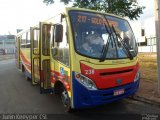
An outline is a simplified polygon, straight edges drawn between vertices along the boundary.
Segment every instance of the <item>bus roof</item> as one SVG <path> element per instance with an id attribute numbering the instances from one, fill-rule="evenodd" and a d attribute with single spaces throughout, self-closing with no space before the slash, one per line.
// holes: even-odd
<path id="1" fill-rule="evenodd" d="M 83 11 L 96 13 L 103 14 L 111 16 L 118 17 L 118 18 L 126 20 L 126 19 L 117 15 L 116 15 L 109 13 L 98 11 L 84 8 L 80 8 L 70 7 L 65 7 L 65 10 L 68 11 L 72 10 Z"/>

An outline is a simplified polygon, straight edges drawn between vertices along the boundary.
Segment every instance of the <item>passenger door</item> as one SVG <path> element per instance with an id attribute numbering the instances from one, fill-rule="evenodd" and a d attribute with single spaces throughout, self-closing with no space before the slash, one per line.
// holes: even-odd
<path id="1" fill-rule="evenodd" d="M 50 76 L 51 72 L 50 67 L 50 44 L 51 34 L 50 32 L 51 28 L 51 24 L 49 23 L 40 22 L 40 44 L 39 42 L 40 48 L 39 46 L 40 54 L 40 63 L 39 61 L 40 69 L 40 89 L 41 93 L 48 93 L 52 92 L 51 85 Z"/>
<path id="2" fill-rule="evenodd" d="M 32 27 L 30 28 L 31 38 L 31 73 L 32 83 L 33 85 L 41 83 L 40 82 L 40 75 L 39 71 L 40 69 L 39 65 L 40 59 L 39 47 L 40 39 L 39 41 L 40 31 L 38 27 Z"/>

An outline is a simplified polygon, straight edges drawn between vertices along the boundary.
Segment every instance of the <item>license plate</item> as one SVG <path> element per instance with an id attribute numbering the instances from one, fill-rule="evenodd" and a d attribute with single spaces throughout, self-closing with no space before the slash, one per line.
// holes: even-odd
<path id="1" fill-rule="evenodd" d="M 120 90 L 115 90 L 114 92 L 114 96 L 116 96 L 124 94 L 124 89 L 118 89 Z"/>

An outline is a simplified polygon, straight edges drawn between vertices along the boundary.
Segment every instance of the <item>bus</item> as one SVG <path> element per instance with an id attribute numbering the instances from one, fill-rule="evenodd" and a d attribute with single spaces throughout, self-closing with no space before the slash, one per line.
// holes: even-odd
<path id="1" fill-rule="evenodd" d="M 17 34 L 16 41 L 16 59 L 17 67 L 23 72 L 24 72 L 27 80 L 31 80 L 32 84 L 40 86 L 40 93 L 51 93 L 60 94 L 65 110 L 68 111 L 75 109 L 87 108 L 105 104 L 125 98 L 126 98 L 135 94 L 139 88 L 140 76 L 139 64 L 137 55 L 138 53 L 138 47 L 133 32 L 129 23 L 127 20 L 118 16 L 97 11 L 79 8 L 66 7 L 63 12 L 54 17 L 39 23 L 38 25 L 30 27 L 28 30 L 24 30 Z"/>

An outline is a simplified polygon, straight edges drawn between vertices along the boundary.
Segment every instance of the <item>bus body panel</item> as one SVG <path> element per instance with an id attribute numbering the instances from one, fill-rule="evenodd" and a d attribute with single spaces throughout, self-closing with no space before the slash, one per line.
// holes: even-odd
<path id="1" fill-rule="evenodd" d="M 63 83 L 64 86 L 68 92 L 69 96 L 70 97 L 71 97 L 70 86 L 70 69 L 66 66 L 65 66 L 61 63 L 57 61 L 54 61 L 52 58 L 51 67 L 51 83 L 53 88 L 54 88 L 54 84 L 58 81 L 61 81 L 59 82 Z"/>

